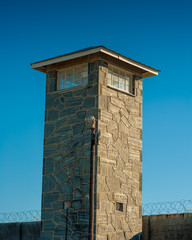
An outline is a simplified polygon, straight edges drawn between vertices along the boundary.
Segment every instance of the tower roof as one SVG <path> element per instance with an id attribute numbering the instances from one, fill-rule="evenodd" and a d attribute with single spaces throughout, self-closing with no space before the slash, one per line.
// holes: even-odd
<path id="1" fill-rule="evenodd" d="M 35 69 L 42 72 L 46 72 L 46 68 L 51 65 L 64 62 L 78 58 L 80 58 L 91 55 L 99 53 L 102 53 L 103 55 L 104 56 L 112 58 L 115 60 L 119 60 L 117 61 L 120 62 L 128 64 L 128 65 L 133 67 L 137 70 L 142 73 L 142 78 L 146 77 L 158 75 L 159 70 L 156 69 L 139 62 L 125 56 L 109 49 L 103 46 L 95 46 L 93 47 L 86 48 L 76 51 L 72 52 L 62 55 L 51 58 L 33 63 L 31 64 L 33 69 Z"/>

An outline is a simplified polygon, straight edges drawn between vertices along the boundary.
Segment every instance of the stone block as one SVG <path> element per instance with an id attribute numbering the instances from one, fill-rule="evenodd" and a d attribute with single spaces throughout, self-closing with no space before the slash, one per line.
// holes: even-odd
<path id="1" fill-rule="evenodd" d="M 53 217 L 53 210 L 42 210 L 41 215 L 42 220 L 46 220 L 54 218 Z"/>
<path id="2" fill-rule="evenodd" d="M 142 148 L 142 140 L 139 140 L 134 138 L 128 137 L 128 143 L 130 147 L 137 150 L 141 150 Z"/>
<path id="3" fill-rule="evenodd" d="M 107 177 L 106 180 L 108 186 L 111 192 L 119 191 L 120 187 L 120 183 L 119 178 L 115 177 L 111 178 Z"/>
<path id="4" fill-rule="evenodd" d="M 108 144 L 113 144 L 113 141 L 112 134 L 108 133 L 102 133 L 100 137 L 99 138 L 100 143 L 103 144 L 101 143 Z"/>
<path id="5" fill-rule="evenodd" d="M 69 133 L 71 133 L 72 129 L 72 127 L 70 126 L 67 126 L 60 128 L 55 131 L 55 135 L 65 135 Z"/>
<path id="6" fill-rule="evenodd" d="M 82 137 L 80 137 L 76 139 L 71 141 L 71 142 L 68 143 L 68 147 L 72 150 L 74 150 L 78 148 L 83 145 L 83 141 Z"/>
<path id="7" fill-rule="evenodd" d="M 43 230 L 48 231 L 52 231 L 55 227 L 55 223 L 51 221 L 43 221 Z"/>
<path id="8" fill-rule="evenodd" d="M 70 115 L 74 115 L 79 109 L 79 107 L 73 107 L 64 109 L 63 110 L 62 112 L 61 110 L 60 117 L 69 117 Z"/>
<path id="9" fill-rule="evenodd" d="M 56 128 L 59 128 L 64 126 L 64 124 L 65 126 L 67 122 L 67 118 L 60 118 L 62 119 L 58 119 L 56 122 Z"/>
<path id="10" fill-rule="evenodd" d="M 52 202 L 51 205 L 53 210 L 55 211 L 63 209 L 64 206 L 63 201 L 55 201 L 57 202 Z"/>
<path id="11" fill-rule="evenodd" d="M 53 95 L 51 94 L 47 94 L 46 97 L 45 104 L 45 108 L 48 109 L 52 108 L 53 106 Z"/>
<path id="12" fill-rule="evenodd" d="M 90 159 L 88 158 L 83 158 L 81 159 L 80 160 L 80 172 L 82 175 L 85 174 L 89 174 L 90 170 Z"/>
<path id="13" fill-rule="evenodd" d="M 98 95 L 98 84 L 94 85 L 93 85 L 88 88 L 87 92 L 88 96 L 91 96 Z"/>
<path id="14" fill-rule="evenodd" d="M 65 194 L 68 194 L 73 193 L 73 189 L 71 183 L 67 181 L 65 182 L 64 183 L 61 187 L 61 192 Z"/>
<path id="15" fill-rule="evenodd" d="M 138 129 L 131 127 L 130 130 L 130 137 L 132 137 L 138 139 L 142 139 L 141 131 L 142 130 Z"/>
<path id="16" fill-rule="evenodd" d="M 79 123 L 81 124 L 77 124 L 73 126 L 73 137 L 76 138 L 82 135 L 82 134 L 85 129 L 86 128 L 85 123 Z"/>
<path id="17" fill-rule="evenodd" d="M 107 166 L 102 164 L 100 166 L 100 174 L 103 176 L 113 177 L 114 175 L 114 171 L 112 166 L 109 166 L 107 163 Z"/>
<path id="18" fill-rule="evenodd" d="M 84 109 L 90 109 L 95 107 L 95 97 L 88 97 L 84 99 L 82 107 Z"/>
<path id="19" fill-rule="evenodd" d="M 53 166 L 54 168 L 53 162 L 53 158 L 52 157 L 48 157 L 44 159 L 44 174 L 54 173 L 53 172 Z"/>
<path id="20" fill-rule="evenodd" d="M 69 219 L 71 223 L 77 223 L 77 212 L 73 212 L 69 211 L 68 216 Z"/>
<path id="21" fill-rule="evenodd" d="M 76 155 L 74 153 L 72 154 L 67 155 L 69 156 L 64 157 L 64 161 L 63 164 L 65 167 L 69 165 L 74 164 L 76 159 L 77 159 Z M 70 174 L 69 174 L 67 175 L 72 175 Z"/>
<path id="22" fill-rule="evenodd" d="M 118 113 L 120 110 L 120 108 L 116 106 L 111 103 L 109 103 L 108 106 L 108 111 L 113 114 Z"/>
<path id="23" fill-rule="evenodd" d="M 66 229 L 64 225 L 57 225 L 55 229 L 55 236 L 58 236 L 64 238 L 66 237 Z M 69 229 L 67 229 L 67 237 L 69 238 L 71 235 L 71 230 Z"/>
<path id="24" fill-rule="evenodd" d="M 100 157 L 100 164 L 103 164 L 111 166 L 116 166 L 116 160 L 108 159 L 109 158 Z"/>
<path id="25" fill-rule="evenodd" d="M 75 189 L 74 192 L 74 199 L 82 198 L 84 196 L 82 192 L 78 189 Z"/>
<path id="26" fill-rule="evenodd" d="M 134 115 L 139 116 L 139 112 L 140 108 L 139 107 L 139 103 L 135 102 L 126 101 L 125 104 L 126 108 L 130 114 Z"/>
<path id="27" fill-rule="evenodd" d="M 77 119 L 77 121 L 80 122 L 84 122 L 85 120 L 86 115 L 86 111 L 79 111 L 76 113 Z"/>
<path id="28" fill-rule="evenodd" d="M 71 151 L 70 150 L 67 144 L 61 144 L 60 148 L 60 152 L 64 155 L 66 155 L 70 154 Z M 60 154 L 58 154 L 54 157 L 56 157 L 55 162 L 57 158 L 58 161 L 61 160 L 59 161 L 63 160 L 63 156 Z"/>
<path id="29" fill-rule="evenodd" d="M 72 209 L 77 210 L 81 210 L 83 205 L 82 204 L 82 200 L 73 200 L 72 203 L 72 207 L 71 205 Z"/>
<path id="30" fill-rule="evenodd" d="M 53 132 L 54 134 L 55 125 L 56 124 L 52 123 L 45 122 L 44 136 L 45 138 L 51 136 L 52 136 Z"/>
<path id="31" fill-rule="evenodd" d="M 118 130 L 118 126 L 116 122 L 114 122 L 107 125 L 107 130 L 110 134 L 111 133 L 115 131 Z"/>
<path id="32" fill-rule="evenodd" d="M 54 158 L 54 159 L 57 163 L 57 161 L 62 161 L 63 160 L 63 156 L 59 153 L 57 153 Z"/>
<path id="33" fill-rule="evenodd" d="M 61 143 L 67 143 L 71 141 L 72 137 L 72 133 L 69 133 L 67 134 L 61 138 Z"/>
<path id="34" fill-rule="evenodd" d="M 55 146 L 53 145 L 45 145 L 44 148 L 44 157 L 47 157 L 53 155 L 55 152 Z"/>
<path id="35" fill-rule="evenodd" d="M 139 129 L 142 129 L 142 119 L 143 118 L 139 117 L 133 115 L 130 115 L 129 120 L 129 124 L 130 122 L 131 126 Z"/>
<path id="36" fill-rule="evenodd" d="M 108 87 L 106 87 L 102 85 L 101 90 L 101 94 L 103 95 L 117 97 L 117 91 L 113 89 L 111 89 Z"/>
<path id="37" fill-rule="evenodd" d="M 46 192 L 48 192 L 53 190 L 56 189 L 57 184 L 55 178 L 51 175 L 46 175 L 44 176 L 43 177 L 43 190 L 41 191 Z"/>
<path id="38" fill-rule="evenodd" d="M 119 154 L 117 149 L 115 148 L 113 147 L 115 146 L 109 145 L 107 151 L 108 155 L 108 159 L 116 160 Z"/>
<path id="39" fill-rule="evenodd" d="M 81 97 L 75 97 L 71 98 L 65 98 L 65 105 L 66 109 L 68 107 L 73 107 L 78 106 L 82 104 L 83 98 Z"/>
<path id="40" fill-rule="evenodd" d="M 124 108 L 125 105 L 123 100 L 122 102 L 119 98 L 111 97 L 111 103 L 119 108 L 122 108 L 120 109 Z"/>
<path id="41" fill-rule="evenodd" d="M 108 223 L 108 219 L 106 214 L 97 214 L 97 224 L 99 224 L 103 225 L 104 223 L 104 225 Z"/>
<path id="42" fill-rule="evenodd" d="M 78 214 L 78 223 L 85 223 L 89 224 L 89 211 L 79 211 Z"/>
<path id="43" fill-rule="evenodd" d="M 101 110 L 100 115 L 102 123 L 103 122 L 109 124 L 112 120 L 112 114 L 106 111 Z"/>
<path id="44" fill-rule="evenodd" d="M 46 143 L 47 145 L 52 144 L 58 144 L 60 142 L 61 138 L 60 136 L 52 136 L 48 138 L 46 138 Z"/>
<path id="45" fill-rule="evenodd" d="M 103 157 L 107 157 L 107 146 L 104 144 L 99 144 L 97 147 L 98 155 Z"/>
<path id="46" fill-rule="evenodd" d="M 47 117 L 48 121 L 54 121 L 58 119 L 58 111 L 55 109 L 48 111 L 48 119 Z"/>
<path id="47" fill-rule="evenodd" d="M 81 189 L 84 194 L 84 195 L 88 195 L 90 190 L 90 185 L 88 184 L 82 184 L 81 187 Z"/>
<path id="48" fill-rule="evenodd" d="M 110 189 L 107 183 L 106 178 L 105 176 L 97 175 L 97 188 L 98 192 L 109 192 L 110 190 Z"/>
<path id="49" fill-rule="evenodd" d="M 74 240 L 80 240 L 81 238 L 81 234 L 79 233 L 73 233 L 72 238 Z"/>
<path id="50" fill-rule="evenodd" d="M 72 193 L 70 194 L 66 194 L 60 195 L 59 199 L 65 201 L 72 201 L 73 199 L 73 194 Z"/>
<path id="51" fill-rule="evenodd" d="M 45 193 L 43 199 L 43 209 L 46 208 L 51 208 L 51 203 L 54 201 L 58 200 L 59 196 L 58 192 L 54 192 L 52 193 Z"/>
<path id="52" fill-rule="evenodd" d="M 83 233 L 88 233 L 88 229 L 89 225 L 87 224 L 73 224 L 72 229 L 74 232 L 77 231 Z"/>
<path id="53" fill-rule="evenodd" d="M 131 195 L 132 191 L 131 193 L 131 186 L 127 184 L 122 183 L 121 186 L 120 190 L 122 190 L 120 191 L 127 195 Z"/>
<path id="54" fill-rule="evenodd" d="M 115 202 L 125 203 L 126 205 L 127 201 L 127 196 L 125 194 L 119 193 L 114 193 L 113 196 Z"/>
<path id="55" fill-rule="evenodd" d="M 81 177 L 79 176 L 72 176 L 71 181 L 74 189 L 75 188 L 80 187 L 81 183 Z"/>
<path id="56" fill-rule="evenodd" d="M 60 223 L 61 213 L 57 211 L 58 212 L 55 212 L 53 220 L 54 220 L 56 224 L 59 224 Z"/>

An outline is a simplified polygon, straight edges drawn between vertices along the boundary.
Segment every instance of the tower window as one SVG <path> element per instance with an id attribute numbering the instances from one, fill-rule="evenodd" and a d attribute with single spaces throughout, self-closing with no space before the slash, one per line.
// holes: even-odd
<path id="1" fill-rule="evenodd" d="M 108 85 L 119 89 L 123 90 L 132 94 L 134 94 L 134 88 L 133 75 L 128 72 L 118 68 L 112 67 L 114 66 L 109 66 L 108 71 Z"/>
<path id="2" fill-rule="evenodd" d="M 58 71 L 58 77 L 57 88 L 58 90 L 74 88 L 75 87 L 84 86 L 88 84 L 88 64 L 82 64 L 84 65 L 80 65 L 68 68 L 63 69 Z"/>
<path id="3" fill-rule="evenodd" d="M 123 203 L 116 202 L 116 210 L 119 211 L 123 212 Z"/>

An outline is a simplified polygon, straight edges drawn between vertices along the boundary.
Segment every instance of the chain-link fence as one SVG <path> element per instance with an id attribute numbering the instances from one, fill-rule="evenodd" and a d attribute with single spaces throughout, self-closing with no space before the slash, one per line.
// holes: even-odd
<path id="1" fill-rule="evenodd" d="M 153 215 L 166 214 L 170 214 L 187 213 L 192 213 L 192 200 L 180 200 L 182 201 L 169 202 L 165 202 L 153 203 L 143 204 L 142 207 L 142 215 Z"/>
<path id="2" fill-rule="evenodd" d="M 192 200 L 180 200 L 182 201 L 168 202 L 163 202 L 155 203 L 143 204 L 142 209 L 142 214 L 145 215 L 151 215 L 168 214 L 187 213 L 191 213 L 192 215 Z M 25 222 L 40 221 L 41 219 L 41 211 L 39 210 L 33 210 L 31 211 L 20 212 L 8 213 L 0 213 L 0 223 L 17 222 Z"/>
<path id="3" fill-rule="evenodd" d="M 20 212 L 6 213 L 0 213 L 0 223 L 6 223 L 11 222 L 9 223 L 16 222 L 25 222 L 40 221 L 41 219 L 41 211 L 39 210 L 33 210 L 29 211 Z"/>

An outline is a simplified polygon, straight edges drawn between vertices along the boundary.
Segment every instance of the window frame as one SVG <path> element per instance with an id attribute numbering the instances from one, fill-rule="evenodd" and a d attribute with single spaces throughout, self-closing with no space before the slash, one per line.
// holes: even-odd
<path id="1" fill-rule="evenodd" d="M 114 89 L 125 93 L 130 95 L 135 96 L 135 83 L 134 74 L 128 71 L 123 69 L 110 64 L 111 65 L 108 65 L 107 83 L 107 86 Z M 126 90 L 126 87 L 125 87 L 125 89 L 119 87 L 119 79 L 123 77 L 122 76 L 120 73 L 124 73 L 124 76 L 128 75 L 130 77 L 129 84 L 129 86 L 131 82 L 131 87 L 128 87 L 128 89 L 132 88 L 132 92 L 129 91 L 131 90 Z M 109 72 L 110 68 L 112 69 L 111 73 L 114 73 L 114 68 L 117 72 L 118 86 L 113 85 L 113 80 L 112 78 L 113 74 L 111 74 L 111 79 L 109 84 Z M 124 80 L 124 85 L 125 86 L 126 86 L 126 83 Z M 125 80 L 126 76 L 124 79 Z"/>
<path id="2" fill-rule="evenodd" d="M 70 66 L 63 68 L 57 70 L 57 85 L 56 83 L 57 88 L 56 91 L 65 91 L 70 90 L 76 88 L 83 87 L 88 85 L 88 77 L 89 69 L 88 62 L 86 63 L 79 64 L 71 66 Z M 76 85 L 75 87 L 74 83 L 75 77 L 74 78 L 75 74 L 73 73 L 75 73 L 75 69 L 81 68 L 81 78 L 79 79 L 77 79 L 77 81 L 79 80 L 83 81 L 82 72 L 83 74 L 82 68 L 86 66 L 87 68 L 87 76 L 84 78 L 87 78 L 87 82 L 82 84 Z M 69 87 L 66 88 L 66 72 L 72 70 L 73 74 L 72 73 L 73 79 L 73 85 Z M 65 73 L 65 79 L 64 88 L 60 88 L 61 82 L 60 76 L 64 71 Z"/>

